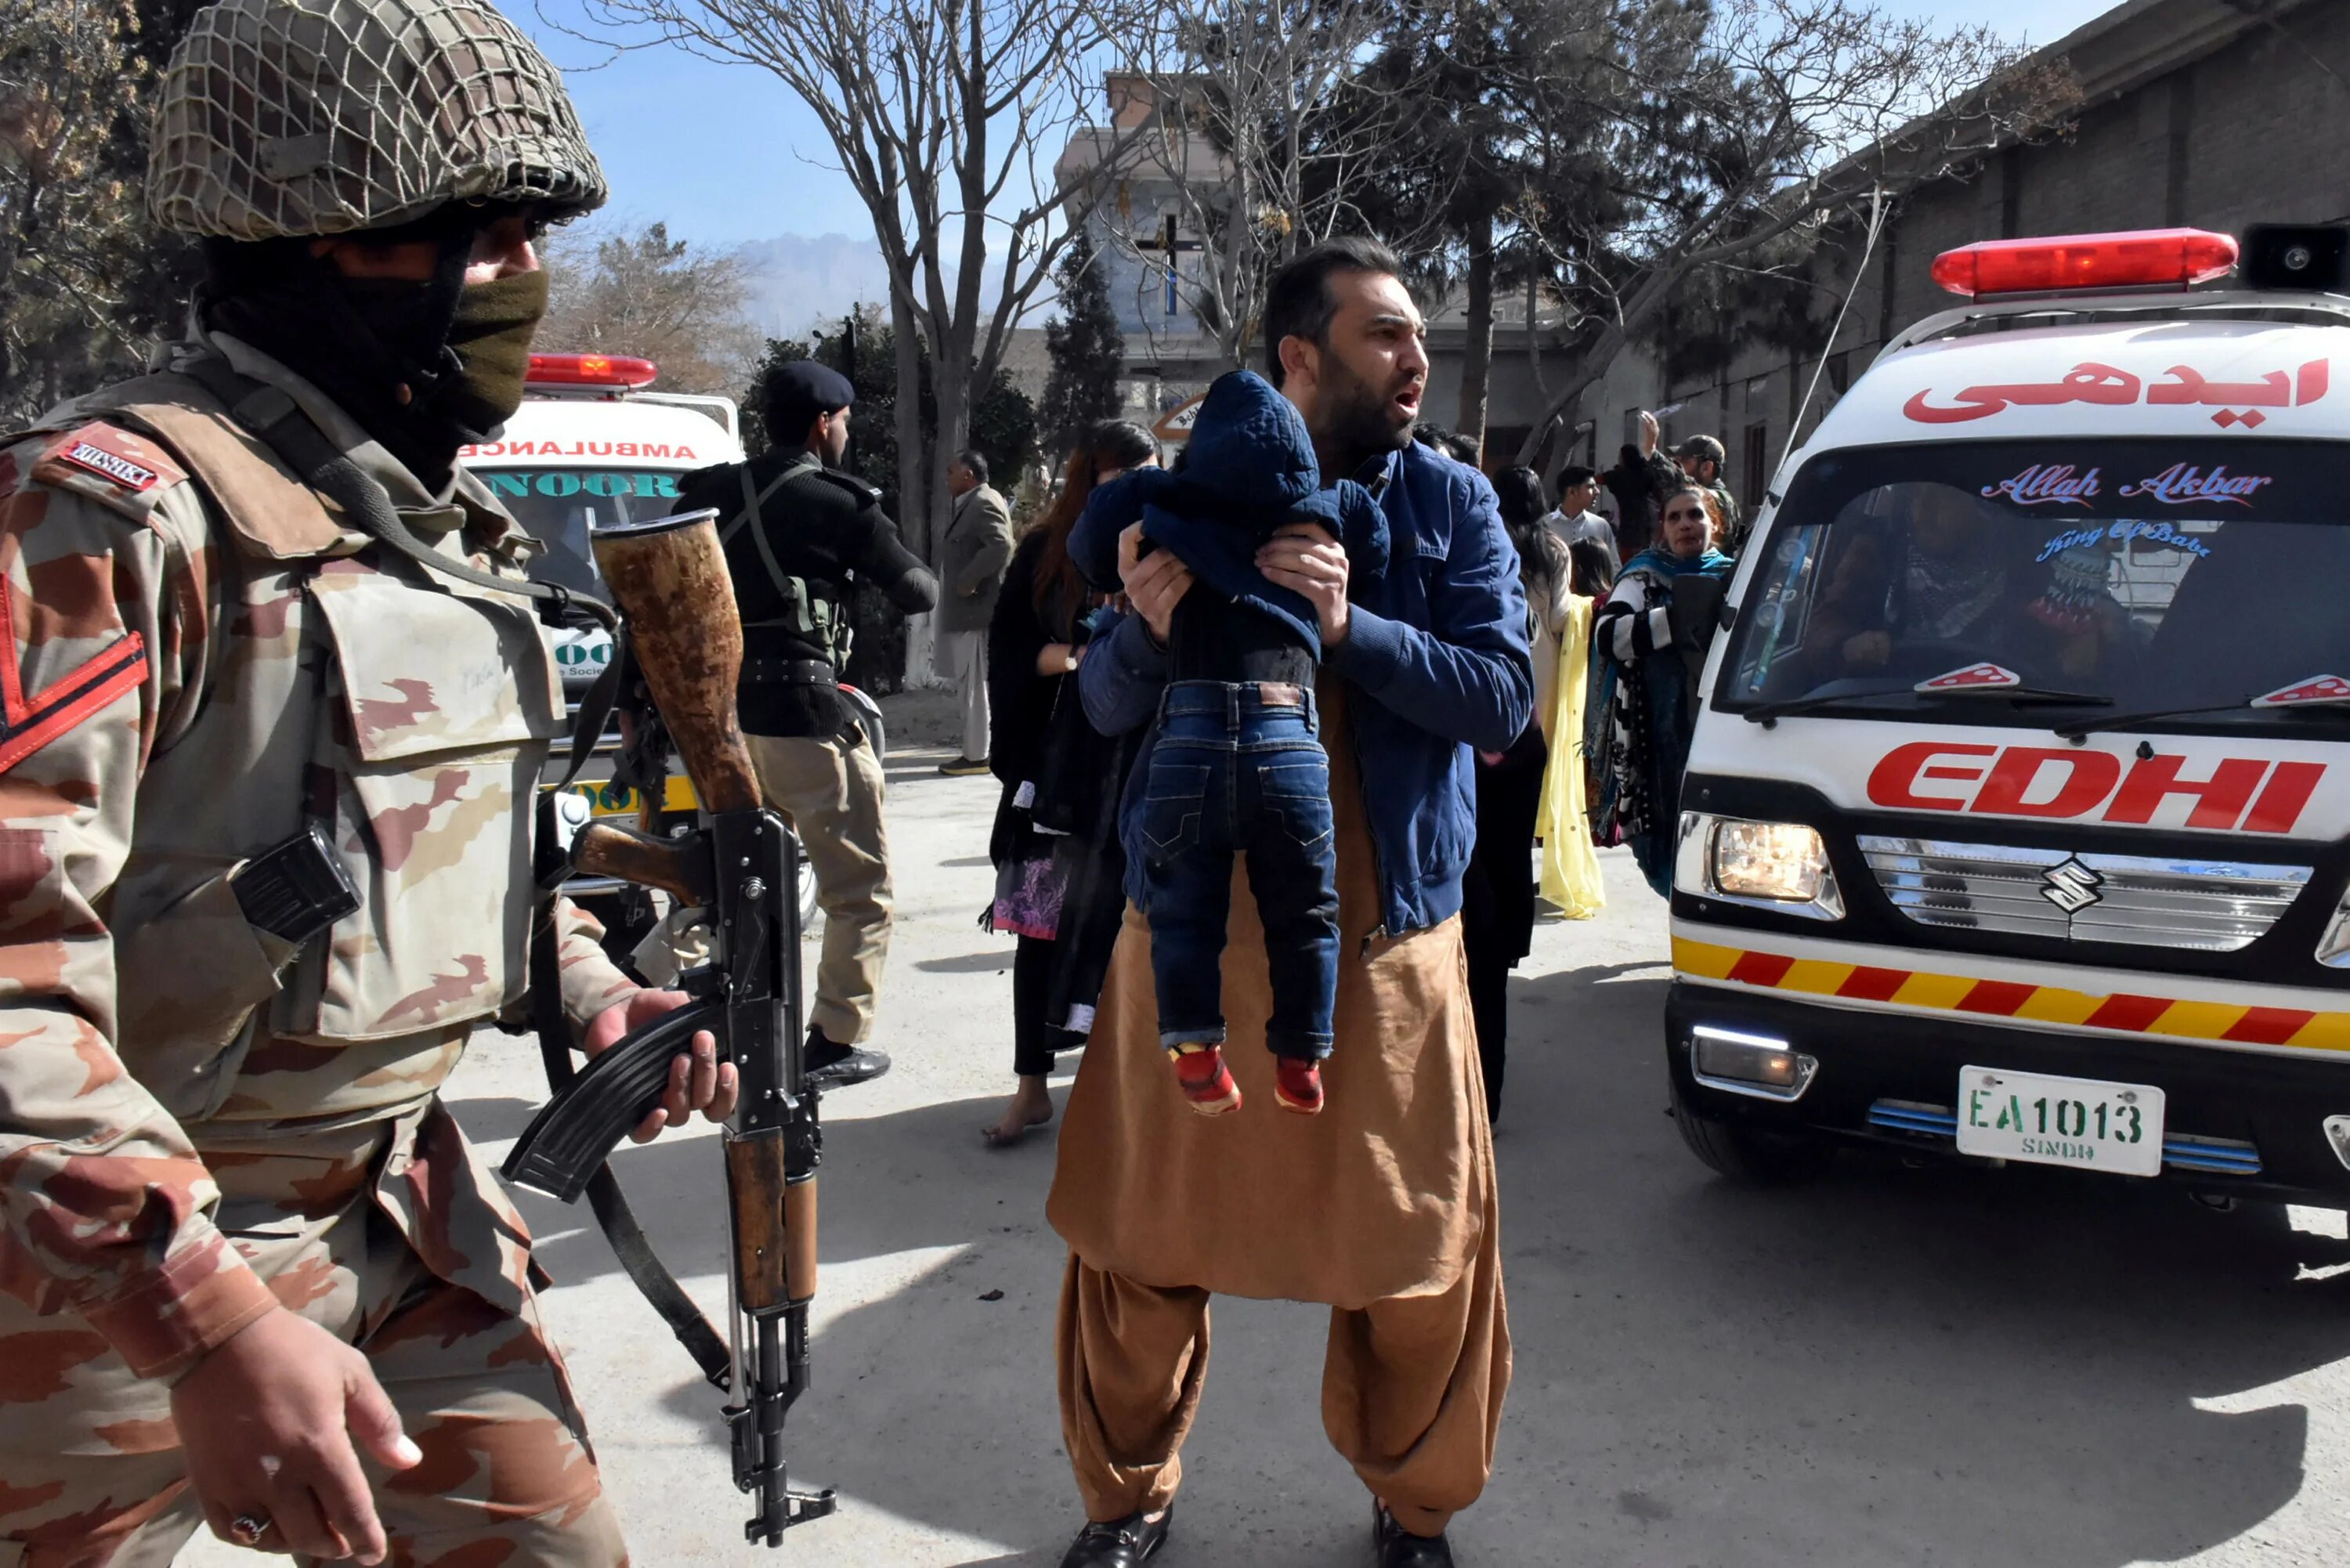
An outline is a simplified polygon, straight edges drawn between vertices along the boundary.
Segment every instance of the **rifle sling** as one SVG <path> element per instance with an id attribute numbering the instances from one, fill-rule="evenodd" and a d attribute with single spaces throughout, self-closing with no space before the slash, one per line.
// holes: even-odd
<path id="1" fill-rule="evenodd" d="M 663 1264 L 638 1222 L 608 1163 L 599 1166 L 586 1189 L 595 1216 L 623 1270 L 713 1386 L 724 1390 L 732 1386 L 732 1355 L 724 1340 Z M 535 929 L 530 961 L 533 1021 L 551 1088 L 559 1094 L 576 1076 L 569 1054 L 569 1026 L 561 1010 L 559 969 L 550 900 Z"/>

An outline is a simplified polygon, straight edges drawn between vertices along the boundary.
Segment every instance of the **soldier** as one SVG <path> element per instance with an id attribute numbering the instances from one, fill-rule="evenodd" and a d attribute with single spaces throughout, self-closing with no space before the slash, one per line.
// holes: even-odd
<path id="1" fill-rule="evenodd" d="M 1701 485 L 1712 500 L 1721 533 L 1713 544 L 1725 554 L 1737 555 L 1742 546 L 1746 531 L 1742 509 L 1722 478 L 1727 452 L 1721 441 L 1707 434 L 1692 435 L 1671 451 L 1683 473 Z"/>
<path id="2" fill-rule="evenodd" d="M 453 462 L 514 411 L 546 289 L 531 243 L 541 225 L 600 205 L 607 187 L 556 72 L 518 31 L 480 0 L 226 0 L 197 14 L 163 80 L 147 196 L 159 223 L 204 237 L 208 274 L 192 332 L 157 373 L 69 404 L 0 452 L 0 1566 L 161 1568 L 196 1530 L 305 1559 L 616 1566 L 626 1554 L 533 1290 L 527 1233 L 436 1096 L 473 1030 L 523 1002 L 533 915 L 529 805 L 564 710 L 547 641 L 530 605 L 487 584 L 517 581 L 536 546 Z M 593 920 L 555 903 L 563 1011 L 592 1054 L 683 999 L 632 987 L 600 954 Z M 699 1035 L 639 1138 L 697 1110 L 725 1116 L 734 1080 Z"/>
<path id="3" fill-rule="evenodd" d="M 891 892 L 881 763 L 837 685 L 848 654 L 855 582 L 869 582 L 906 614 L 923 613 L 938 601 L 937 579 L 905 547 L 875 488 L 835 467 L 846 455 L 854 391 L 846 376 L 805 359 L 779 367 L 767 382 L 763 414 L 773 445 L 755 460 L 703 472 L 684 485 L 680 509 L 716 507 L 746 639 L 738 707 L 740 721 L 767 803 L 790 821 L 806 848 L 827 922 L 804 1060 L 806 1072 L 824 1087 L 865 1082 L 889 1070 L 888 1055 L 858 1047 L 869 1035 L 890 933 Z"/>

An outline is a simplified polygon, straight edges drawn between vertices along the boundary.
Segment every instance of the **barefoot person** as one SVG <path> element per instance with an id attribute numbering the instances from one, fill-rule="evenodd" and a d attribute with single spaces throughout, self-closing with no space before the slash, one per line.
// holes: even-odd
<path id="1" fill-rule="evenodd" d="M 1161 1052 L 1147 922 L 1130 908 L 1061 1135 L 1049 1218 L 1070 1247 L 1057 1334 L 1064 1438 L 1088 1521 L 1064 1557 L 1065 1568 L 1133 1568 L 1167 1540 L 1186 1434 L 1205 1377 L 1211 1293 L 1327 1303 L 1333 1310 L 1324 1384 L 1325 1430 L 1373 1494 L 1371 1562 L 1386 1568 L 1440 1568 L 1452 1561 L 1443 1530 L 1485 1485 L 1510 1366 L 1492 1149 L 1462 965 L 1458 912 L 1471 842 L 1473 750 L 1506 748 L 1532 712 L 1532 675 L 1516 564 L 1483 478 L 1410 440 L 1427 374 L 1420 316 L 1383 247 L 1351 240 L 1308 251 L 1275 278 L 1264 314 L 1269 377 L 1305 417 L 1324 476 L 1355 479 L 1378 494 L 1399 568 L 1351 587 L 1346 552 L 1322 529 L 1295 524 L 1263 546 L 1259 569 L 1313 605 L 1324 657 L 1316 696 L 1330 772 L 1342 958 L 1322 1116 L 1201 1117 L 1190 1112 Z M 1139 528 L 1120 539 L 1120 573 L 1134 610 L 1095 645 L 1078 677 L 1089 714 L 1104 732 L 1151 731 L 1168 682 L 1173 612 L 1194 581 L 1171 551 L 1140 554 Z M 1274 1069 L 1263 1044 L 1273 998 L 1255 901 L 1237 878 L 1222 962 L 1230 1065 L 1244 1095 L 1272 1096 Z M 1148 772 L 1147 756 L 1131 774 L 1123 821 L 1131 861 Z"/>

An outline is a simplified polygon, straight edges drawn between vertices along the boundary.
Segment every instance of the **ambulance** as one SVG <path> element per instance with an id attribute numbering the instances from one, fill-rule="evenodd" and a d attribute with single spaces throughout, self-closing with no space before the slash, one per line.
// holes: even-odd
<path id="1" fill-rule="evenodd" d="M 1965 304 L 1917 324 L 1887 347 L 1775 477 L 1708 658 L 1678 825 L 1666 1030 L 1674 1111 L 1690 1149 L 1725 1175 L 1763 1181 L 1813 1170 L 1839 1144 L 2183 1183 L 2201 1199 L 2350 1195 L 2350 230 L 2256 228 L 2243 236 L 2177 230 L 1981 243 L 1939 255 L 1932 276 Z"/>
<path id="2" fill-rule="evenodd" d="M 546 548 L 533 564 L 532 576 L 609 602 L 588 546 L 591 528 L 671 514 L 676 507 L 682 480 L 698 469 L 743 460 L 738 408 L 731 399 L 650 390 L 660 372 L 650 359 L 620 356 L 536 354 L 530 358 L 525 401 L 496 441 L 462 448 L 458 458 Z M 619 742 L 612 734 L 558 805 L 559 823 L 568 832 L 598 815 L 626 815 L 661 832 L 691 821 L 698 805 L 681 769 L 672 766 L 664 798 L 649 811 L 634 791 L 613 782 L 610 758 Z M 657 913 L 641 890 L 601 879 L 575 878 L 566 888 L 604 919 L 616 951 L 625 951 Z M 577 701 L 613 657 L 611 639 L 599 630 L 556 632 L 556 654 L 567 698 Z M 847 691 L 879 752 L 881 744 L 880 713 L 862 692 Z M 815 919 L 815 884 L 803 861 L 802 927 Z M 567 762 L 567 748 L 558 747 L 549 768 L 558 777 Z"/>

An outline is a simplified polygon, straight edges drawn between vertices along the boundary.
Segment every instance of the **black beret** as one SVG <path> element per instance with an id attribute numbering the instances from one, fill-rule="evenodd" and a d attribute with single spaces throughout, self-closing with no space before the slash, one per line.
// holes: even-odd
<path id="1" fill-rule="evenodd" d="M 806 406 L 827 412 L 853 405 L 855 389 L 847 378 L 817 361 L 805 359 L 787 363 L 776 369 L 769 383 L 768 399 L 776 407 Z"/>

